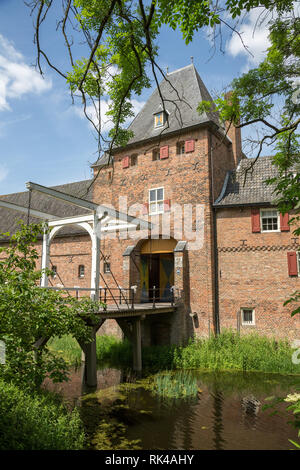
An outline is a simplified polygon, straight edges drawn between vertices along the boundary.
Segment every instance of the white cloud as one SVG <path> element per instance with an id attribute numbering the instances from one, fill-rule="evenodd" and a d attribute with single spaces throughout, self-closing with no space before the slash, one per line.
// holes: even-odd
<path id="1" fill-rule="evenodd" d="M 107 132 L 113 128 L 113 124 L 111 120 L 111 117 L 107 115 L 108 110 L 112 100 L 107 99 L 101 101 L 101 132 L 103 133 Z M 91 119 L 94 123 L 96 127 L 98 123 L 98 118 L 97 113 L 93 105 L 89 105 L 86 109 L 87 114 Z M 134 115 L 138 114 L 145 104 L 145 101 L 139 101 L 133 98 L 131 101 L 133 107 L 133 111 Z M 84 113 L 82 108 L 76 105 L 74 109 L 76 114 L 82 118 L 85 118 Z M 129 125 L 133 118 L 128 118 L 124 124 L 127 126 Z"/>
<path id="2" fill-rule="evenodd" d="M 43 79 L 40 74 L 31 67 L 25 63 L 25 59 L 21 53 L 17 51 L 12 43 L 0 34 L 0 111 L 6 110 L 10 110 L 10 100 L 22 97 L 24 95 L 30 93 L 34 93 L 38 94 L 48 90 L 52 87 L 51 80 Z"/>
<path id="3" fill-rule="evenodd" d="M 7 168 L 3 165 L 0 164 L 0 182 L 5 180 L 8 174 L 8 172 Z"/>
<path id="4" fill-rule="evenodd" d="M 233 35 L 226 45 L 227 52 L 234 57 L 238 55 L 243 55 L 247 57 L 247 63 L 243 71 L 251 66 L 256 65 L 263 60 L 266 55 L 267 48 L 270 46 L 270 42 L 268 38 L 269 31 L 267 18 L 264 22 L 260 16 L 264 10 L 261 8 L 250 10 L 250 11 L 247 17 L 247 21 L 239 27 L 239 32 L 242 37 L 244 43 L 248 48 L 252 55 L 245 49 L 240 37 L 236 34 Z"/>

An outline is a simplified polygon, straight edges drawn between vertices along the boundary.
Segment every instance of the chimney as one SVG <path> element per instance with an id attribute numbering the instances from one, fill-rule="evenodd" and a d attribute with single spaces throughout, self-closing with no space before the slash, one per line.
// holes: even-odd
<path id="1" fill-rule="evenodd" d="M 243 158 L 242 150 L 241 129 L 234 126 L 234 124 L 229 122 L 230 121 L 226 121 L 225 124 L 225 131 L 227 131 L 227 135 L 230 139 L 232 142 L 232 150 L 235 163 L 235 166 L 237 166 L 242 158 Z M 232 94 L 232 91 L 230 91 L 225 94 L 225 99 L 230 102 Z"/>

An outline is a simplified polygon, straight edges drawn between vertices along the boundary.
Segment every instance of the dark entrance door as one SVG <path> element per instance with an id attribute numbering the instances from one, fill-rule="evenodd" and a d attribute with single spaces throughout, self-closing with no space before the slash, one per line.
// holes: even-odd
<path id="1" fill-rule="evenodd" d="M 156 300 L 160 300 L 160 255 L 158 254 L 156 255 L 149 255 L 148 260 L 149 283 L 149 300 L 153 299 L 154 289 L 155 286 L 155 296 Z"/>
<path id="2" fill-rule="evenodd" d="M 141 255 L 141 268 L 140 272 L 141 276 L 141 302 L 150 302 L 153 300 L 154 288 L 155 285 L 155 297 L 156 301 L 169 302 L 171 301 L 171 292 L 170 288 L 174 285 L 174 257 L 173 253 L 164 253 L 158 254 Z"/>

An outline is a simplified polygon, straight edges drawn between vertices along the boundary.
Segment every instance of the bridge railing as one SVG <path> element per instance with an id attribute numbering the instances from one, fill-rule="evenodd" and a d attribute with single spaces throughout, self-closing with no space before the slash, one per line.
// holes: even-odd
<path id="1" fill-rule="evenodd" d="M 133 310 L 135 309 L 136 301 L 136 286 L 132 286 L 131 288 L 124 288 L 120 286 L 119 288 L 99 287 L 98 291 L 99 295 L 99 301 L 103 303 L 103 310 L 106 311 L 109 305 L 115 305 L 118 310 L 126 308 Z M 148 290 L 148 299 L 142 300 L 142 303 L 152 303 L 154 309 L 159 301 L 170 303 L 173 307 L 175 302 L 174 287 L 164 289 L 160 289 L 154 286 Z M 86 292 L 90 294 L 95 294 L 96 289 L 81 287 L 70 287 L 49 286 L 40 288 L 65 292 L 68 296 L 72 292 L 78 300 L 81 293 Z"/>

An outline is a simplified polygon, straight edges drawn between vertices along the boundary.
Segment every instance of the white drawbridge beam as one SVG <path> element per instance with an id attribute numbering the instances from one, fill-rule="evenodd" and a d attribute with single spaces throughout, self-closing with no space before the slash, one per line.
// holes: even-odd
<path id="1" fill-rule="evenodd" d="M 79 207 L 89 210 L 108 215 L 109 216 L 126 222 L 135 224 L 136 226 L 139 225 L 141 229 L 152 229 L 152 224 L 144 220 L 113 209 L 102 205 L 97 204 L 75 196 L 70 195 L 54 189 L 50 188 L 31 182 L 27 182 L 26 185 L 27 189 L 37 191 L 48 195 Z"/>
<path id="2" fill-rule="evenodd" d="M 4 207 L 5 208 L 10 209 L 26 214 L 28 214 L 28 207 L 21 206 L 17 204 L 5 201 L 0 199 L 0 207 Z M 45 220 L 56 220 L 57 216 L 36 210 L 32 209 L 30 209 L 30 215 L 37 218 Z"/>

